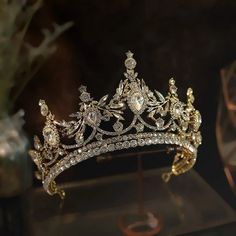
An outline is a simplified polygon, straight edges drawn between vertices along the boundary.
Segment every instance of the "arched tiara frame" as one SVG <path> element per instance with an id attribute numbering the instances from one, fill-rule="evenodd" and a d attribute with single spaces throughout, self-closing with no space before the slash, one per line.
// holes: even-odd
<path id="1" fill-rule="evenodd" d="M 201 123 L 201 116 L 199 111 L 195 109 L 193 105 L 194 99 L 192 88 L 187 89 L 187 100 L 185 103 L 180 101 L 177 94 L 177 88 L 173 78 L 169 80 L 169 89 L 167 96 L 163 96 L 158 90 L 151 91 L 145 83 L 143 79 L 138 79 L 138 73 L 134 71 L 136 65 L 136 61 L 133 57 L 133 52 L 126 52 L 127 57 L 125 61 L 126 72 L 124 73 L 125 79 L 120 81 L 119 85 L 114 95 L 110 100 L 108 95 L 103 96 L 99 101 L 93 99 L 85 86 L 81 86 L 79 89 L 80 94 L 79 111 L 70 115 L 70 121 L 57 121 L 44 100 L 39 101 L 42 116 L 46 118 L 45 125 L 42 132 L 43 136 L 43 143 L 36 135 L 34 138 L 34 146 L 35 150 L 30 150 L 29 153 L 37 167 L 36 177 L 42 180 L 43 186 L 49 195 L 59 194 L 61 198 L 65 198 L 65 192 L 56 185 L 55 178 L 61 173 L 80 162 L 92 157 L 109 152 L 125 149 L 134 148 L 138 146 L 168 144 L 174 145 L 178 147 L 176 153 L 170 172 L 163 175 L 165 181 L 168 181 L 171 175 L 179 175 L 191 169 L 195 163 L 197 155 L 197 149 L 201 142 L 201 134 L 199 130 Z M 126 127 L 125 122 L 128 111 L 132 113 L 132 120 Z M 102 127 L 111 127 L 106 129 Z"/>

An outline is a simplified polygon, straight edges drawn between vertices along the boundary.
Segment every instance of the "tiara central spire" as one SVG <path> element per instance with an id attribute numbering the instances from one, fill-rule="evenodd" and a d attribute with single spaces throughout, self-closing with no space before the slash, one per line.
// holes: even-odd
<path id="1" fill-rule="evenodd" d="M 74 165 L 89 158 L 105 153 L 123 149 L 135 148 L 136 146 L 167 144 L 177 146 L 177 152 L 170 172 L 166 177 L 166 181 L 172 175 L 178 175 L 183 173 L 192 168 L 196 160 L 198 146 L 201 144 L 201 134 L 199 130 L 201 123 L 201 116 L 199 111 L 194 108 L 193 104 L 194 100 L 193 91 L 189 88 L 187 92 L 187 99 L 186 103 L 180 101 L 177 94 L 177 89 L 174 78 L 169 80 L 169 91 L 165 97 L 157 90 L 152 91 L 145 83 L 143 79 L 138 79 L 138 73 L 134 71 L 137 64 L 132 52 L 128 51 L 126 54 L 124 79 L 120 81 L 119 85 L 111 99 L 106 95 L 98 100 L 93 99 L 86 86 L 79 87 L 79 108 L 77 112 L 71 114 L 69 120 L 58 121 L 49 109 L 45 101 L 41 99 L 39 103 L 42 115 L 46 120 L 42 133 L 43 139 L 43 143 L 36 135 L 34 139 L 34 144 L 35 150 L 31 150 L 29 153 L 38 168 L 37 177 L 41 179 L 45 190 L 51 195 L 58 194 L 63 198 L 65 193 L 56 186 L 55 179 L 62 172 Z M 126 118 L 131 111 L 132 117 L 131 123 L 127 124 Z"/>

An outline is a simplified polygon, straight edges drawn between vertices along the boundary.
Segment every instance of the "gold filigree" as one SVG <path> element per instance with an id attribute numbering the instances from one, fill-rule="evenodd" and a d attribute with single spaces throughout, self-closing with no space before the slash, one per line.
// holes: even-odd
<path id="1" fill-rule="evenodd" d="M 134 148 L 138 146 L 165 144 L 178 146 L 177 152 L 172 165 L 171 172 L 163 175 L 163 179 L 167 181 L 173 175 L 178 175 L 187 171 L 192 168 L 196 160 L 198 147 L 201 143 L 201 134 L 199 130 L 201 123 L 201 116 L 199 111 L 195 109 L 193 105 L 194 99 L 192 88 L 187 89 L 187 102 L 181 102 L 177 94 L 177 87 L 173 78 L 169 79 L 169 90 L 166 97 L 156 90 L 150 90 L 143 80 L 138 78 L 138 73 L 134 71 L 137 63 L 133 57 L 133 53 L 128 52 L 125 62 L 126 72 L 124 73 L 125 79 L 120 81 L 119 85 L 111 100 L 107 94 L 98 100 L 93 99 L 85 86 L 79 87 L 79 108 L 77 112 L 71 114 L 69 122 L 64 120 L 60 121 L 56 120 L 43 99 L 39 101 L 41 113 L 46 119 L 45 125 L 43 129 L 43 136 L 44 140 L 42 143 L 36 135 L 34 141 L 35 150 L 31 150 L 29 153 L 38 168 L 37 177 L 42 179 L 43 185 L 45 189 L 50 195 L 58 194 L 64 199 L 65 193 L 56 186 L 55 179 L 59 174 L 74 165 L 89 158 L 105 153 L 123 149 Z M 133 118 L 127 126 L 126 117 L 130 116 L 130 112 Z"/>

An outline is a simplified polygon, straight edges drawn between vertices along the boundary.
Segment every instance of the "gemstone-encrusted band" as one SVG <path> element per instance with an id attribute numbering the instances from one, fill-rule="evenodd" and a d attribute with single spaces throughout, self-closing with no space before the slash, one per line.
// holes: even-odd
<path id="1" fill-rule="evenodd" d="M 39 104 L 41 109 L 41 113 L 46 119 L 45 125 L 42 132 L 44 140 L 42 144 L 37 136 L 34 137 L 34 144 L 35 150 L 30 150 L 29 154 L 38 167 L 37 177 L 42 180 L 43 185 L 45 189 L 50 195 L 58 194 L 64 199 L 65 193 L 56 186 L 55 179 L 58 175 L 67 169 L 80 162 L 98 155 L 118 150 L 134 148 L 138 146 L 154 145 L 161 144 L 176 145 L 178 148 L 172 167 L 171 172 L 164 176 L 167 181 L 172 174 L 178 175 L 183 173 L 190 169 L 195 164 L 197 153 L 197 149 L 201 142 L 201 134 L 199 130 L 201 123 L 201 116 L 199 111 L 193 107 L 194 98 L 192 89 L 187 89 L 187 103 L 184 103 L 179 100 L 177 93 L 177 88 L 173 79 L 169 80 L 169 91 L 166 97 L 156 90 L 153 93 L 148 87 L 143 80 L 138 79 L 138 74 L 134 70 L 137 63 L 133 57 L 133 53 L 128 52 L 125 62 L 126 69 L 125 76 L 125 80 L 121 80 L 115 94 L 109 102 L 107 94 L 97 101 L 93 99 L 85 86 L 79 88 L 80 96 L 79 111 L 70 115 L 71 121 L 57 121 L 44 100 L 40 100 Z M 128 112 L 133 114 L 133 118 L 129 124 L 125 127 L 125 121 Z M 104 129 L 104 123 L 111 128 Z"/>

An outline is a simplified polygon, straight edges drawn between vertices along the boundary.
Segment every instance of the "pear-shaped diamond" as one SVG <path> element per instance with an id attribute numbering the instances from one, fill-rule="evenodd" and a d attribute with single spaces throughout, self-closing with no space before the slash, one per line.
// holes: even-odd
<path id="1" fill-rule="evenodd" d="M 97 113 L 94 111 L 92 111 L 88 113 L 88 115 L 87 120 L 90 122 L 88 123 L 95 124 L 96 124 L 97 120 Z"/>
<path id="2" fill-rule="evenodd" d="M 134 92 L 136 93 L 133 93 L 130 99 L 130 106 L 131 110 L 135 113 L 140 113 L 143 109 L 144 104 L 145 100 L 142 94 L 143 93 L 138 92 Z"/>

